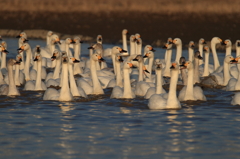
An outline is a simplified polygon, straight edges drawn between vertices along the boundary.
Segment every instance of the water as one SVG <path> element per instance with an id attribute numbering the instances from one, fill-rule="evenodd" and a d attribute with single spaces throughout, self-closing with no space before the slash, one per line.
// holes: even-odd
<path id="1" fill-rule="evenodd" d="M 96 97 L 90 95 L 89 100 L 77 99 L 73 102 L 43 101 L 42 98 L 44 92 L 38 92 L 24 91 L 20 88 L 21 97 L 12 97 L 0 96 L 0 123 L 1 127 L 0 132 L 0 144 L 1 148 L 0 153 L 1 158 L 61 158 L 65 159 L 84 158 L 160 158 L 169 158 L 173 159 L 184 158 L 239 158 L 240 152 L 240 129 L 238 126 L 240 122 L 240 106 L 234 106 L 230 105 L 231 97 L 234 93 L 225 91 L 220 89 L 213 89 L 205 88 L 204 92 L 207 98 L 208 102 L 186 102 L 182 103 L 183 108 L 180 110 L 149 110 L 147 107 L 148 100 L 139 97 L 135 99 L 130 100 L 110 99 L 111 89 L 105 89 L 105 95 Z M 15 57 L 17 47 L 17 39 L 5 39 L 8 43 L 9 57 Z M 44 46 L 46 42 L 39 40 L 29 40 L 31 46 L 39 45 Z M 164 49 L 156 48 L 157 52 L 161 52 L 155 56 L 163 57 Z M 83 55 L 87 55 L 87 50 L 88 44 L 83 44 Z M 104 47 L 112 47 L 112 45 L 105 45 Z M 188 52 L 184 50 L 184 55 Z"/>

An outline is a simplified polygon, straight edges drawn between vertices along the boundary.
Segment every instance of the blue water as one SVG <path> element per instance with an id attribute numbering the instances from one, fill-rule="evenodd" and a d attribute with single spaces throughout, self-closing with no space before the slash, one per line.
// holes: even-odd
<path id="1" fill-rule="evenodd" d="M 19 87 L 21 96 L 17 97 L 12 97 L 0 96 L 0 123 L 1 127 L 0 132 L 0 158 L 18 158 L 22 159 L 29 158 L 61 158 L 65 159 L 86 158 L 122 158 L 126 159 L 131 158 L 164 158 L 168 159 L 189 158 L 240 158 L 240 129 L 238 126 L 240 123 L 240 106 L 233 106 L 229 104 L 234 93 L 225 91 L 220 89 L 214 89 L 204 88 L 204 93 L 207 97 L 208 102 L 186 102 L 182 103 L 183 108 L 180 110 L 148 110 L 147 105 L 148 101 L 142 98 L 138 98 L 130 100 L 110 99 L 111 89 L 106 89 L 104 96 L 91 96 L 86 100 L 76 98 L 75 102 L 42 101 L 43 92 L 22 91 Z M 8 43 L 9 57 L 15 57 L 18 46 L 16 39 L 5 39 Z M 29 42 L 32 47 L 38 44 L 45 47 L 45 42 L 40 40 L 30 40 Z M 162 58 L 165 51 L 159 48 L 154 48 L 159 52 L 158 56 Z M 82 48 L 84 55 L 87 55 L 87 48 L 90 44 L 84 44 Z M 112 45 L 104 45 L 104 47 L 112 47 Z"/>

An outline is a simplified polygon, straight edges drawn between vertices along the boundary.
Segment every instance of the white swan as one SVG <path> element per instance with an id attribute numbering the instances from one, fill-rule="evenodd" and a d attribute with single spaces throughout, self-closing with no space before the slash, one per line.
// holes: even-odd
<path id="1" fill-rule="evenodd" d="M 17 50 L 21 51 L 19 52 L 26 51 L 26 59 L 24 67 L 24 71 L 25 79 L 26 81 L 31 80 L 29 75 L 29 71 L 32 58 L 32 53 L 30 45 L 27 43 L 25 43 Z"/>
<path id="2" fill-rule="evenodd" d="M 171 68 L 171 79 L 169 91 L 168 96 L 168 97 L 166 100 L 162 95 L 156 94 L 152 95 L 149 100 L 148 105 L 149 109 L 180 109 L 181 107 L 181 105 L 177 97 L 176 89 L 177 85 L 179 70 L 179 66 L 177 62 L 173 62 Z"/>
<path id="3" fill-rule="evenodd" d="M 112 91 L 112 93 L 110 97 L 111 98 L 124 98 L 131 99 L 135 98 L 135 95 L 131 88 L 131 86 L 129 74 L 129 69 L 133 67 L 133 64 L 131 62 L 127 61 L 126 60 L 123 64 L 123 69 L 124 83 L 124 87 L 122 88 L 118 86 L 115 86 Z"/>
<path id="4" fill-rule="evenodd" d="M 240 75 L 239 73 L 237 78 L 231 78 L 228 83 L 226 87 L 226 91 L 239 91 L 240 89 Z M 240 64 L 240 54 L 239 56 L 235 58 L 235 60 L 237 63 L 237 67 L 239 68 L 238 64 L 239 66 Z"/>
<path id="5" fill-rule="evenodd" d="M 101 56 L 97 53 L 93 53 L 90 59 L 91 66 L 90 66 L 92 82 L 93 86 L 92 86 L 89 84 L 84 80 L 78 80 L 78 86 L 82 87 L 85 92 L 88 96 L 88 94 L 100 95 L 104 94 L 104 92 L 98 78 L 97 74 L 96 65 L 96 61 L 101 61 L 103 60 Z"/>
<path id="6" fill-rule="evenodd" d="M 195 45 L 193 41 L 190 41 L 188 47 L 188 54 L 189 52 L 188 56 L 189 54 L 188 59 L 189 61 L 193 61 L 194 59 L 194 47 Z"/>
<path id="7" fill-rule="evenodd" d="M 158 61 L 155 65 L 156 69 L 155 67 L 156 77 L 155 75 L 156 80 L 155 85 L 156 83 L 156 87 L 152 87 L 147 90 L 147 92 L 144 97 L 145 99 L 149 99 L 153 94 L 162 94 L 167 92 L 162 88 L 163 83 L 162 80 L 162 64 L 159 62 Z"/>
<path id="8" fill-rule="evenodd" d="M 169 37 L 168 41 L 169 40 L 169 43 L 166 43 L 163 47 L 165 50 L 166 48 L 165 57 L 165 64 L 166 64 L 163 73 L 164 71 L 163 76 L 166 77 L 170 77 L 171 74 L 170 71 L 171 73 L 170 69 L 171 65 L 172 51 L 172 42 L 170 40 L 171 40 Z"/>
<path id="9" fill-rule="evenodd" d="M 76 43 L 73 44 L 74 52 L 74 58 L 78 60 L 82 58 L 80 58 L 81 56 L 81 45 L 82 41 L 81 41 L 80 37 L 76 37 L 72 40 Z M 83 73 L 83 69 L 81 67 L 80 61 L 79 63 L 74 63 L 74 75 L 81 73 Z M 102 39 L 101 37 L 100 39 Z"/>
<path id="10" fill-rule="evenodd" d="M 2 75 L 6 75 L 7 74 L 6 61 L 6 54 L 8 54 L 9 53 L 4 46 L 4 44 L 3 46 L 1 41 L 0 47 L 0 51 L 2 55 L 2 56 L 1 60 L 2 58 L 1 63 L 1 73 Z"/>
<path id="11" fill-rule="evenodd" d="M 57 90 L 53 88 L 48 88 L 45 92 L 43 96 L 43 100 L 52 100 L 67 101 L 71 101 L 73 100 L 73 96 L 72 95 L 69 87 L 68 74 L 68 58 L 66 54 L 62 56 L 62 70 L 63 78 L 62 80 L 63 82 L 60 92 Z"/>
<path id="12" fill-rule="evenodd" d="M 213 37 L 211 41 L 211 46 L 212 52 L 214 63 L 214 70 L 217 71 L 217 70 L 220 66 L 216 50 L 216 44 L 218 44 L 222 43 L 222 39 L 221 39 L 218 37 Z"/>
<path id="13" fill-rule="evenodd" d="M 148 68 L 147 70 L 149 71 L 148 75 L 146 75 L 145 81 L 148 82 L 152 82 L 152 69 L 154 58 L 154 52 L 150 51 L 149 51 L 142 57 L 144 58 L 148 58 L 149 59 Z"/>
<path id="14" fill-rule="evenodd" d="M 203 57 L 203 47 L 205 43 L 206 45 L 206 43 L 205 39 L 201 38 L 200 37 L 198 44 L 198 51 L 200 52 L 200 56 Z M 203 63 L 204 62 L 200 60 L 199 63 L 199 65 L 202 65 Z M 189 61 L 191 61 L 190 59 Z"/>
<path id="15" fill-rule="evenodd" d="M 193 83 L 195 84 L 196 83 L 200 83 L 200 79 L 199 66 L 199 61 L 203 59 L 201 56 L 199 51 L 196 51 L 194 54 L 194 62 L 193 60 L 194 64 L 194 70 Z"/>
<path id="16" fill-rule="evenodd" d="M 183 87 L 181 91 L 180 90 L 179 95 L 178 97 L 179 101 L 186 101 L 191 100 L 195 101 L 198 100 L 206 101 L 206 98 L 204 94 L 203 93 L 202 89 L 198 86 L 194 86 L 193 78 L 194 76 L 194 70 L 195 72 L 193 64 L 191 61 L 186 61 L 184 65 L 188 70 L 188 76 L 187 85 Z M 200 52 L 199 55 L 200 57 Z"/>
<path id="17" fill-rule="evenodd" d="M 182 42 L 180 38 L 176 38 L 173 40 L 173 44 L 177 45 L 176 46 L 176 56 L 175 61 L 178 63 L 180 59 L 181 56 L 182 58 Z"/>
<path id="18" fill-rule="evenodd" d="M 128 53 L 127 40 L 127 34 L 129 34 L 127 29 L 123 29 L 122 32 L 122 37 L 123 49 L 127 51 Z"/>
<path id="19" fill-rule="evenodd" d="M 42 80 L 41 75 L 42 69 L 41 58 L 42 58 L 40 54 L 36 54 L 34 60 L 35 61 L 37 62 L 37 70 L 36 68 L 37 74 L 35 82 L 34 80 L 31 80 L 27 81 L 24 87 L 24 90 L 35 91 L 40 91 L 45 90 L 47 89 L 45 84 Z"/>
<path id="20" fill-rule="evenodd" d="M 21 70 L 20 72 L 20 65 L 15 65 L 15 70 L 14 75 L 15 85 L 18 86 L 22 86 L 20 85 L 24 83 L 24 74 L 23 74 Z M 20 63 L 22 62 L 22 56 L 19 54 L 17 54 L 16 59 L 17 62 Z"/>
<path id="21" fill-rule="evenodd" d="M 183 67 L 180 67 L 180 71 L 182 79 L 182 84 L 186 86 L 187 84 L 188 75 L 187 74 L 186 69 L 183 69 Z M 185 57 L 181 57 L 179 61 L 180 66 L 183 66 L 186 62 Z"/>
<path id="22" fill-rule="evenodd" d="M 20 63 L 15 61 L 17 60 L 13 59 L 9 59 L 7 65 L 8 71 L 8 75 L 9 85 L 5 84 L 1 85 L 0 88 L 0 95 L 15 96 L 19 96 L 20 94 L 15 84 L 13 73 L 13 65 L 19 64 Z"/>
<path id="23" fill-rule="evenodd" d="M 125 52 L 126 53 L 128 51 L 124 50 L 118 46 L 115 46 L 113 47 L 111 53 L 112 51 L 112 59 L 115 76 L 117 74 L 116 65 L 115 67 L 115 62 L 116 54 L 120 53 L 124 53 Z"/>

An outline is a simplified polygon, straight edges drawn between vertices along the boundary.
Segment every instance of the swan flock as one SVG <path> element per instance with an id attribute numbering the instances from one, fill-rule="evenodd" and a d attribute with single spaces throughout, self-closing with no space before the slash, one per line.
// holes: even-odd
<path id="1" fill-rule="evenodd" d="M 207 101 L 207 97 L 204 94 L 204 88 L 208 87 L 212 88 L 217 86 L 226 91 L 235 91 L 231 101 L 231 105 L 240 105 L 240 92 L 235 92 L 240 90 L 240 40 L 236 40 L 236 56 L 232 56 L 232 43 L 230 39 L 223 40 L 218 37 L 213 37 L 208 46 L 204 38 L 199 39 L 198 44 L 190 41 L 188 47 L 188 57 L 182 57 L 183 45 L 181 38 L 168 38 L 163 47 L 166 50 L 164 59 L 155 58 L 158 53 L 149 45 L 143 46 L 143 41 L 139 33 L 131 35 L 127 38 L 129 33 L 127 29 L 123 29 L 122 33 L 122 46 L 115 46 L 111 48 L 103 48 L 103 36 L 98 34 L 96 42 L 88 47 L 89 57 L 82 57 L 81 42 L 81 37 L 68 38 L 61 40 L 58 35 L 49 30 L 46 36 L 46 46 L 31 46 L 28 42 L 27 34 L 24 31 L 17 35 L 18 41 L 17 55 L 15 59 L 8 59 L 7 43 L 1 39 L 0 42 L 0 60 L 1 64 L 0 79 L 0 94 L 10 96 L 20 96 L 19 87 L 23 87 L 23 91 L 43 91 L 43 100 L 73 101 L 79 98 L 88 98 L 91 96 L 103 95 L 105 89 L 110 89 L 112 94 L 108 97 L 122 100 L 127 99 L 133 99 L 137 97 L 141 97 L 148 101 L 147 107 L 150 109 L 182 109 L 182 102 L 193 101 Z M 217 43 L 223 45 L 226 49 L 225 57 L 223 61 L 219 61 L 216 47 Z M 212 56 L 213 64 L 209 63 Z M 175 51 L 172 47 L 176 47 Z"/>

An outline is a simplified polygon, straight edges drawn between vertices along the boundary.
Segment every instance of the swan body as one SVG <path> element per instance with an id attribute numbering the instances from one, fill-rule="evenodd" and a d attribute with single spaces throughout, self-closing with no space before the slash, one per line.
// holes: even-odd
<path id="1" fill-rule="evenodd" d="M 177 97 L 176 89 L 178 78 L 179 70 L 179 66 L 177 62 L 173 62 L 175 63 L 172 63 L 171 79 L 169 91 L 168 96 L 168 98 L 166 99 L 162 96 L 158 94 L 155 94 L 150 97 L 148 104 L 149 109 L 180 109 L 181 107 L 181 105 Z"/>

